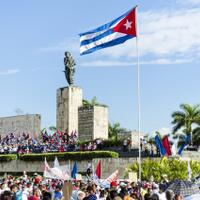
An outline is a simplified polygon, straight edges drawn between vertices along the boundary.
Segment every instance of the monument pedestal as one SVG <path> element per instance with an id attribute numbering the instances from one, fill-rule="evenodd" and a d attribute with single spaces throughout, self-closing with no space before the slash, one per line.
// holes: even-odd
<path id="1" fill-rule="evenodd" d="M 82 141 L 89 141 L 93 140 L 97 138 L 108 139 L 108 108 L 103 106 L 93 106 L 88 108 L 86 107 L 80 107 L 79 110 L 79 122 L 78 126 L 79 134 L 79 140 Z"/>
<path id="2" fill-rule="evenodd" d="M 83 98 L 82 89 L 78 87 L 74 86 L 68 86 L 70 87 L 59 88 L 57 91 L 57 108 L 56 127 L 62 131 L 68 130 L 66 131 L 70 134 L 73 131 L 77 131 L 78 133 L 78 108 L 82 106 L 82 100 Z"/>

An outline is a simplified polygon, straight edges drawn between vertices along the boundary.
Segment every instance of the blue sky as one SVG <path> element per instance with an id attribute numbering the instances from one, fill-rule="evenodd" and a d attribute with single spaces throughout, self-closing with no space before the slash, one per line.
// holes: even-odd
<path id="1" fill-rule="evenodd" d="M 138 16 L 140 36 L 139 40 L 141 69 L 141 131 L 149 133 L 158 130 L 169 132 L 171 128 L 171 113 L 179 108 L 180 103 L 198 104 L 200 99 L 199 87 L 200 83 L 199 75 L 200 71 L 199 65 L 200 51 L 200 0 L 175 0 L 156 0 L 152 1 L 146 0 L 137 1 L 129 0 L 111 0 L 107 1 L 77 0 L 41 1 L 37 0 L 27 1 L 23 0 L 17 1 L 8 0 L 0 3 L 1 10 L 0 15 L 0 46 L 0 89 L 1 93 L 0 104 L 0 116 L 9 116 L 16 115 L 16 109 L 20 110 L 24 113 L 40 113 L 42 117 L 42 127 L 55 125 L 56 117 L 56 89 L 67 85 L 63 72 L 64 67 L 63 60 L 65 51 L 70 51 L 77 62 L 75 80 L 76 85 L 83 88 L 84 98 L 90 100 L 96 95 L 99 102 L 109 105 L 109 121 L 114 122 L 120 122 L 121 126 L 130 129 L 137 129 L 137 107 L 136 52 L 135 39 L 128 41 L 122 45 L 102 50 L 83 56 L 79 56 L 79 33 L 84 32 L 97 27 L 116 18 L 137 4 L 139 5 L 139 12 Z"/>

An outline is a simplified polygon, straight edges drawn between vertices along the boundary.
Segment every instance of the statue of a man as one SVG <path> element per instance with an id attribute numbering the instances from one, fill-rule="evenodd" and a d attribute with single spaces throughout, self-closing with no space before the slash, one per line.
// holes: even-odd
<path id="1" fill-rule="evenodd" d="M 73 85 L 74 83 L 73 77 L 75 72 L 75 65 L 76 65 L 74 60 L 71 54 L 69 53 L 71 52 L 65 52 L 64 63 L 65 67 L 65 71 L 64 71 L 66 79 L 69 85 Z"/>

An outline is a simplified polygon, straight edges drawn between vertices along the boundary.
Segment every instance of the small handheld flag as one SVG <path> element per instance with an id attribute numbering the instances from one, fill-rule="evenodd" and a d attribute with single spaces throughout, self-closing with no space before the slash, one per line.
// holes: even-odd
<path id="1" fill-rule="evenodd" d="M 74 179 L 76 179 L 76 175 L 78 174 L 78 168 L 76 160 L 75 162 L 71 173 L 71 177 Z"/>
<path id="2" fill-rule="evenodd" d="M 185 141 L 184 142 L 180 147 L 178 151 L 178 154 L 181 155 L 182 155 L 182 152 L 184 149 L 189 143 L 191 139 L 190 135 L 188 135 L 185 137 Z"/>
<path id="3" fill-rule="evenodd" d="M 170 143 L 168 137 L 169 136 L 165 136 L 162 140 L 162 144 L 166 151 L 167 155 L 167 156 L 171 156 L 171 154 L 172 156 Z"/>
<path id="4" fill-rule="evenodd" d="M 57 158 L 58 157 L 55 157 L 54 164 L 54 169 L 55 167 L 59 168 L 60 166 L 59 162 Z"/>
<path id="5" fill-rule="evenodd" d="M 117 170 L 111 174 L 106 180 L 107 182 L 112 183 L 110 182 L 116 181 L 119 175 L 119 171 Z"/>
<path id="6" fill-rule="evenodd" d="M 95 172 L 96 175 L 100 180 L 101 176 L 101 160 L 100 160 L 97 165 Z"/>
<path id="7" fill-rule="evenodd" d="M 164 147 L 163 148 L 163 144 L 162 144 L 160 139 L 158 135 L 155 136 L 155 141 L 156 145 L 159 150 L 161 155 L 163 156 L 166 155 L 166 151 Z"/>
<path id="8" fill-rule="evenodd" d="M 127 40 L 132 39 L 132 38 L 137 36 L 136 23 L 136 7 L 114 20 L 95 29 L 84 33 L 79 34 L 80 36 L 80 54 L 82 55 L 94 52 L 95 51 L 104 48 L 109 47 L 123 43 Z"/>

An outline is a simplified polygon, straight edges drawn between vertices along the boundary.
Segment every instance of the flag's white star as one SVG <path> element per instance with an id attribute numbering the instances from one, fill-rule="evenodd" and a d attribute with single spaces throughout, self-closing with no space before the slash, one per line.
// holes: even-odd
<path id="1" fill-rule="evenodd" d="M 125 25 L 124 23 L 124 25 L 126 28 L 127 31 L 129 28 L 132 28 L 131 24 L 134 22 L 130 21 L 130 23 L 127 18 Z"/>

